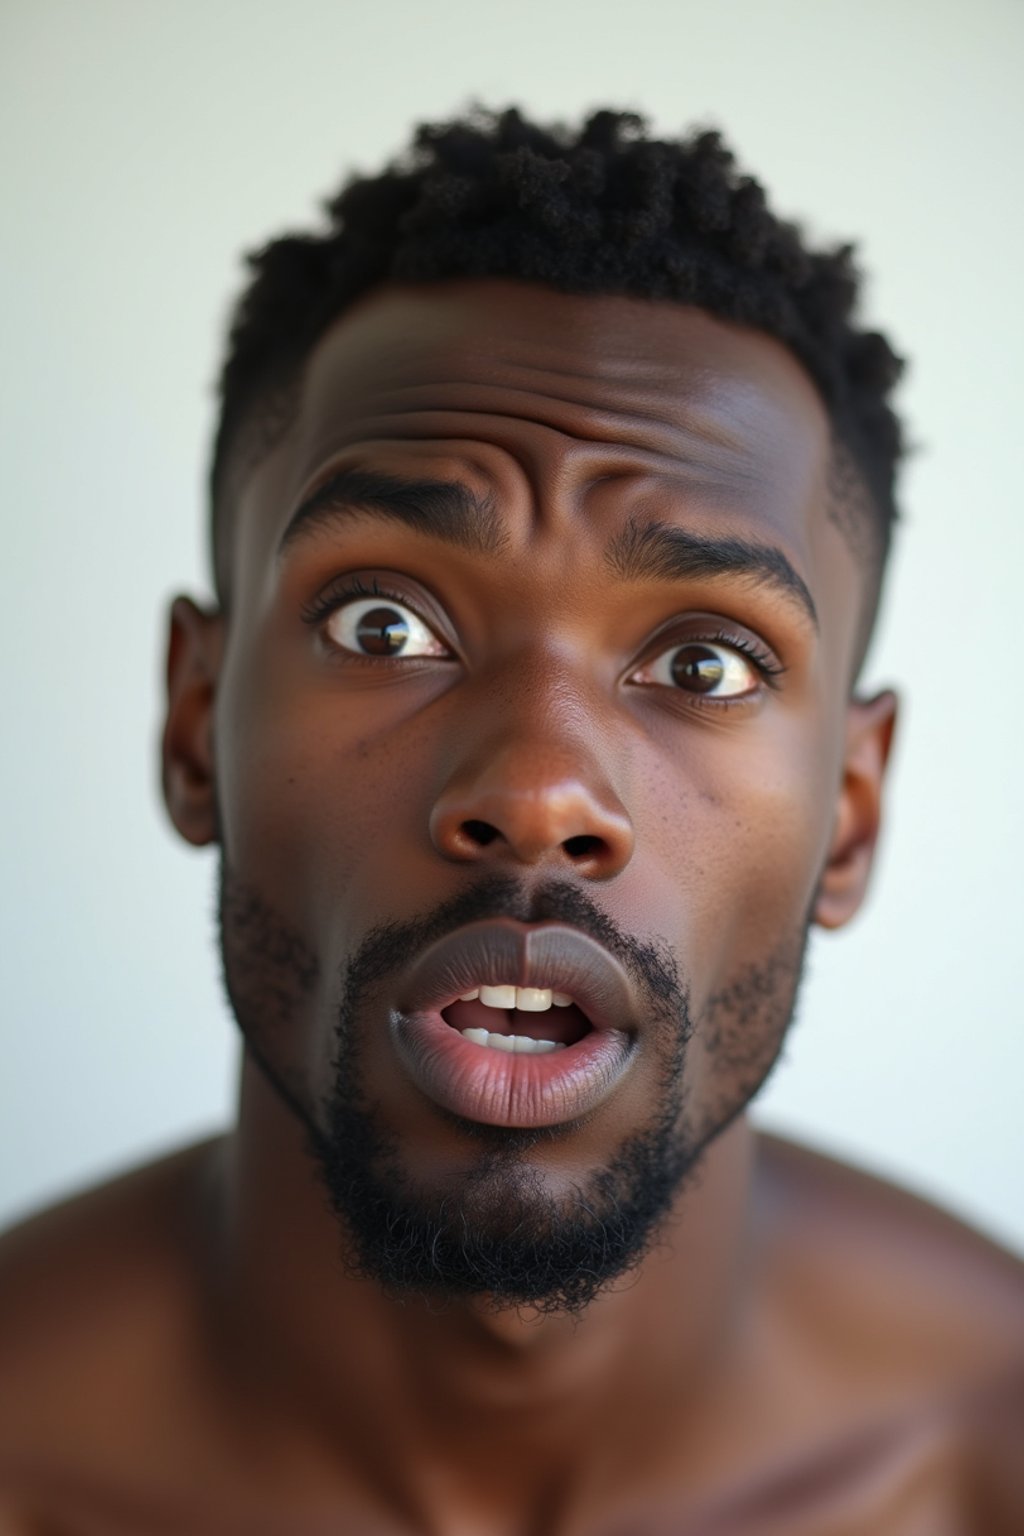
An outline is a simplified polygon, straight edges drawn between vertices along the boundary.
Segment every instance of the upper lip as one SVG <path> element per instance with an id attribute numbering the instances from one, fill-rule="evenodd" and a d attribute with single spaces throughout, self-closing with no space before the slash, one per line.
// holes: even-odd
<path id="1" fill-rule="evenodd" d="M 600 943 L 578 929 L 559 923 L 525 924 L 508 918 L 469 924 L 429 946 L 402 977 L 397 1003 L 404 1013 L 441 1009 L 475 987 L 507 984 L 546 988 L 570 994 L 595 1030 L 636 1030 L 640 1013 L 632 984 L 620 962 Z"/>

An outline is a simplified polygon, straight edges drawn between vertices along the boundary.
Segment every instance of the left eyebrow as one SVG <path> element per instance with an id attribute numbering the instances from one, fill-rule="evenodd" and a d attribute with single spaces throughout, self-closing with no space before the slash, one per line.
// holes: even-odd
<path id="1" fill-rule="evenodd" d="M 624 530 L 613 539 L 606 550 L 606 559 L 619 578 L 629 581 L 652 580 L 673 581 L 745 577 L 798 603 L 818 631 L 818 614 L 808 587 L 783 551 L 777 547 L 731 537 L 710 537 L 661 522 L 641 524 L 632 519 Z"/>
<path id="2" fill-rule="evenodd" d="M 408 480 L 373 471 L 351 469 L 337 472 L 309 495 L 291 516 L 279 543 L 278 554 L 297 539 L 348 516 L 364 514 L 397 522 L 473 554 L 497 554 L 503 542 L 493 497 L 480 498 L 461 482 L 424 479 Z"/>

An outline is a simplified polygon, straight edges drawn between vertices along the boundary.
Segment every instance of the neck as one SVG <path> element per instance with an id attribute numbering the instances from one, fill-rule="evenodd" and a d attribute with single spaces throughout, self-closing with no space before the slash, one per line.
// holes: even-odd
<path id="1" fill-rule="evenodd" d="M 684 1188 L 653 1249 L 637 1269 L 599 1295 L 579 1320 L 461 1300 L 448 1304 L 387 1296 L 371 1281 L 349 1275 L 342 1260 L 343 1239 L 306 1149 L 304 1130 L 249 1061 L 245 1062 L 238 1129 L 225 1147 L 221 1173 L 224 1242 L 218 1276 L 219 1328 L 229 1369 L 251 1402 L 255 1391 L 295 1438 L 344 1464 L 344 1474 L 387 1484 L 378 1494 L 413 1511 L 424 1526 L 439 1467 L 479 1481 L 480 1521 L 487 1499 L 524 1498 L 525 1484 L 571 1483 L 574 1467 L 582 1479 L 594 1444 L 616 1448 L 601 1463 L 610 1477 L 615 1456 L 647 1461 L 656 1440 L 676 1435 L 707 1377 L 729 1352 L 738 1326 L 752 1161 L 752 1134 L 745 1119 L 738 1120 L 707 1149 L 697 1177 Z"/>

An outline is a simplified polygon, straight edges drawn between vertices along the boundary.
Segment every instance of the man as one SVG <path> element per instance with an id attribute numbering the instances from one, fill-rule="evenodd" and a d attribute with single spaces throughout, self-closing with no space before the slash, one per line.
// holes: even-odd
<path id="1" fill-rule="evenodd" d="M 918 1200 L 751 1129 L 744 1112 L 777 1058 L 794 1005 L 809 926 L 841 927 L 861 904 L 872 861 L 896 701 L 855 688 L 885 568 L 900 438 L 887 397 L 899 367 L 884 339 L 857 329 L 849 253 L 811 253 L 710 134 L 672 145 L 648 140 L 638 119 L 601 111 L 576 132 L 543 130 L 511 112 L 422 131 L 408 160 L 341 193 L 325 233 L 276 241 L 259 255 L 233 330 L 213 472 L 214 609 L 179 598 L 172 609 L 163 758 L 166 805 L 183 838 L 221 848 L 221 936 L 226 987 L 245 1042 L 238 1124 L 232 1132 L 35 1219 L 4 1241 L 0 1287 L 0 1457 L 5 1532 L 164 1532 L 717 1533 L 1003 1532 L 1024 1526 L 1024 1287 L 1018 1262 Z M 866 1038 L 900 1024 L 866 993 Z"/>

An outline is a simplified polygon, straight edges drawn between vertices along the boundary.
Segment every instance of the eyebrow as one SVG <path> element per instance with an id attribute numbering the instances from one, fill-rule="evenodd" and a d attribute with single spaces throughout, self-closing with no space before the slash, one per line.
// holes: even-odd
<path id="1" fill-rule="evenodd" d="M 816 630 L 820 627 L 816 607 L 806 583 L 780 548 L 732 537 L 708 536 L 657 521 L 642 524 L 631 518 L 626 528 L 613 539 L 606 552 L 606 560 L 624 581 L 654 580 L 671 581 L 741 577 L 769 587 L 800 605 Z"/>
<path id="2" fill-rule="evenodd" d="M 493 496 L 479 497 L 461 482 L 426 479 L 408 480 L 378 472 L 351 469 L 337 472 L 309 495 L 291 517 L 279 543 L 279 554 L 294 541 L 345 516 L 365 512 L 400 523 L 473 554 L 497 554 L 504 542 Z"/>
<path id="3" fill-rule="evenodd" d="M 505 542 L 493 496 L 479 497 L 461 482 L 429 479 L 410 480 L 374 471 L 350 469 L 337 472 L 306 497 L 291 517 L 279 542 L 279 554 L 295 541 L 342 518 L 363 512 L 400 523 L 473 554 L 496 555 Z M 780 548 L 732 537 L 707 536 L 658 521 L 642 523 L 633 518 L 606 548 L 605 559 L 621 581 L 677 581 L 741 577 L 769 587 L 800 605 L 816 630 L 819 624 L 816 608 L 806 584 Z"/>

